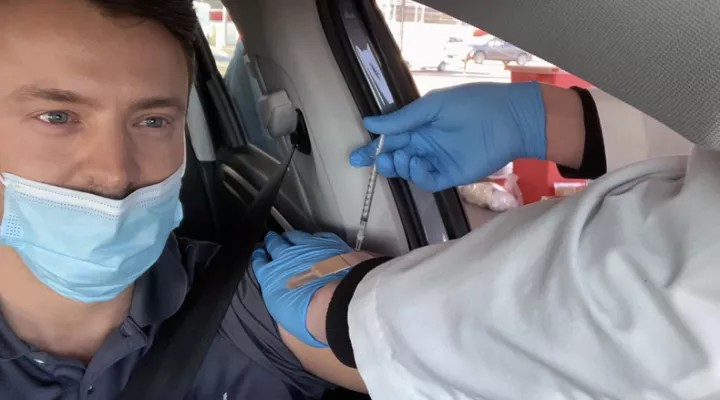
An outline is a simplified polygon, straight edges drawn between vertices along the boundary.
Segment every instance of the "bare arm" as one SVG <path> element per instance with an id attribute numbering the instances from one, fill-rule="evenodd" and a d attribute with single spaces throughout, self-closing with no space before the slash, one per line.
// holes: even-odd
<path id="1" fill-rule="evenodd" d="M 579 168 L 583 160 L 583 155 L 585 144 L 585 129 L 582 105 L 579 96 L 575 91 L 550 85 L 541 85 L 543 101 L 545 106 L 546 116 L 547 160 L 575 169 Z"/>
<path id="2" fill-rule="evenodd" d="M 343 365 L 335 356 L 329 348 L 322 349 L 309 346 L 303 343 L 281 327 L 278 326 L 282 340 L 300 361 L 305 368 L 314 375 L 345 388 L 367 394 L 367 390 L 357 370 Z M 319 341 L 327 343 L 325 328 L 325 318 L 330 301 L 338 282 L 333 282 L 320 289 L 314 296 L 308 311 L 307 326 L 310 333 Z"/>

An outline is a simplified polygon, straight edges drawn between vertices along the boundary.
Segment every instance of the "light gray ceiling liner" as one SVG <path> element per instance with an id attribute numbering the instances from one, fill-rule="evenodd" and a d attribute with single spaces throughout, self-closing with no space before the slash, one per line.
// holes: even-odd
<path id="1" fill-rule="evenodd" d="M 454 16 L 506 40 L 580 77 L 651 116 L 695 143 L 720 150 L 720 0 L 422 0 L 424 4 Z"/>

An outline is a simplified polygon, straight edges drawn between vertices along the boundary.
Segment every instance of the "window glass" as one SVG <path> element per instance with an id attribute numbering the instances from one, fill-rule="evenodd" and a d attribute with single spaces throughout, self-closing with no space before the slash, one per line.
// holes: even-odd
<path id="1" fill-rule="evenodd" d="M 579 86 L 587 88 L 591 91 L 600 111 L 617 117 L 603 120 L 609 171 L 646 158 L 669 154 L 687 153 L 690 147 L 688 142 L 637 110 L 595 88 L 589 83 L 485 31 L 417 2 L 408 0 L 376 0 L 411 72 L 421 96 L 435 89 L 477 82 L 519 82 L 534 79 L 564 87 Z M 485 200 L 487 194 L 498 188 L 493 183 L 522 196 L 524 204 L 571 193 L 588 182 L 568 180 L 561 177 L 555 165 L 534 160 L 518 160 L 491 177 L 492 183 L 479 182 L 458 189 L 472 228 L 479 225 L 495 214 L 489 213 Z M 633 137 L 613 135 L 615 131 L 627 132 L 633 130 Z M 527 175 L 523 171 L 537 171 Z"/>
<path id="2" fill-rule="evenodd" d="M 363 73 L 371 88 L 373 95 L 383 114 L 395 111 L 397 107 L 392 95 L 389 85 L 382 72 L 379 60 L 373 49 L 366 29 L 356 12 L 354 5 L 351 2 L 345 1 L 340 3 L 346 31 L 356 56 L 362 69 Z"/>
<path id="3" fill-rule="evenodd" d="M 374 99 L 383 115 L 397 110 L 397 104 L 392 94 L 390 86 L 382 70 L 382 64 L 371 41 L 368 30 L 362 20 L 355 1 L 351 0 L 340 0 L 337 4 L 341 13 L 344 27 L 356 58 L 362 70 L 364 76 L 371 89 Z M 414 185 L 409 185 L 418 215 L 425 228 L 424 232 L 429 244 L 439 243 L 449 239 L 435 200 L 432 194 L 424 192 Z"/>
<path id="4" fill-rule="evenodd" d="M 229 14 L 220 1 L 207 0 L 194 2 L 196 11 L 201 21 L 201 25 L 209 43 L 219 71 L 223 76 L 234 107 L 237 112 L 247 141 L 277 159 L 282 159 L 287 151 L 281 140 L 273 138 L 263 126 L 259 112 L 259 102 L 262 92 L 259 82 L 250 72 L 250 60 L 246 55 L 243 43 L 238 31 Z"/>

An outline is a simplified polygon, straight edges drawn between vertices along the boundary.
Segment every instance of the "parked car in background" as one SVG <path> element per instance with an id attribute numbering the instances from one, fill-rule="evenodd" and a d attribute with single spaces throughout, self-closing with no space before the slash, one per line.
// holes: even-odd
<path id="1" fill-rule="evenodd" d="M 451 65 L 456 65 L 463 64 L 471 59 L 475 51 L 475 48 L 486 44 L 495 37 L 486 34 L 481 36 L 473 36 L 466 39 L 461 37 L 453 36 L 448 38 L 444 45 L 444 54 L 442 62 L 440 62 L 437 68 L 438 71 L 445 71 Z"/>
<path id="2" fill-rule="evenodd" d="M 471 44 L 471 50 L 468 52 L 466 60 L 472 60 L 477 64 L 481 64 L 487 60 L 501 61 L 507 64 L 514 61 L 519 65 L 524 65 L 532 60 L 532 55 L 513 45 L 498 38 L 493 38 L 482 44 Z"/>

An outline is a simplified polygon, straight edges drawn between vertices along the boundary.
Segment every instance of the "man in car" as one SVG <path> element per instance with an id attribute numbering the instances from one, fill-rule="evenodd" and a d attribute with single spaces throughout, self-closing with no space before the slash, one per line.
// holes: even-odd
<path id="1" fill-rule="evenodd" d="M 363 389 L 358 371 L 341 365 L 332 352 L 359 371 L 375 398 L 711 398 L 717 391 L 717 294 L 713 263 L 720 255 L 712 232 L 720 223 L 714 204 L 718 193 L 716 153 L 697 149 L 686 168 L 685 159 L 654 160 L 606 177 L 572 200 L 546 203 L 505 214 L 462 240 L 428 248 L 389 262 L 383 257 L 311 282 L 291 292 L 285 283 L 296 273 L 352 250 L 333 234 L 269 234 L 265 250 L 254 253 L 254 268 L 239 289 L 189 395 L 193 399 L 267 399 L 318 398 L 332 383 Z M 175 238 L 171 233 L 183 217 L 177 194 L 184 169 L 186 107 L 193 69 L 192 40 L 197 19 L 188 0 L 0 0 L 0 165 L 3 191 L 0 260 L 0 399 L 114 398 L 122 390 L 139 359 L 150 347 L 160 325 L 179 309 L 195 276 L 216 250 L 214 245 Z M 371 159 L 373 144 L 356 152 L 350 162 L 361 167 L 376 162 L 382 174 L 407 178 L 430 192 L 486 176 L 516 157 L 546 158 L 588 174 L 602 144 L 592 100 L 586 93 L 529 85 L 472 85 L 435 93 L 392 116 L 365 121 L 370 130 L 388 135 L 383 157 Z"/>
<path id="2" fill-rule="evenodd" d="M 121 392 L 138 361 L 152 344 L 159 327 L 179 309 L 198 270 L 203 268 L 216 249 L 214 245 L 175 238 L 172 232 L 182 219 L 179 191 L 185 163 L 185 118 L 194 69 L 193 43 L 197 19 L 190 0 L 0 0 L 0 171 L 2 178 L 2 226 L 0 230 L 0 399 L 113 399 Z M 335 383 L 362 390 L 360 379 L 336 361 L 330 350 L 308 347 L 276 325 L 264 306 L 256 281 L 250 275 L 238 292 L 188 397 L 195 399 L 281 399 L 318 398 Z"/>

